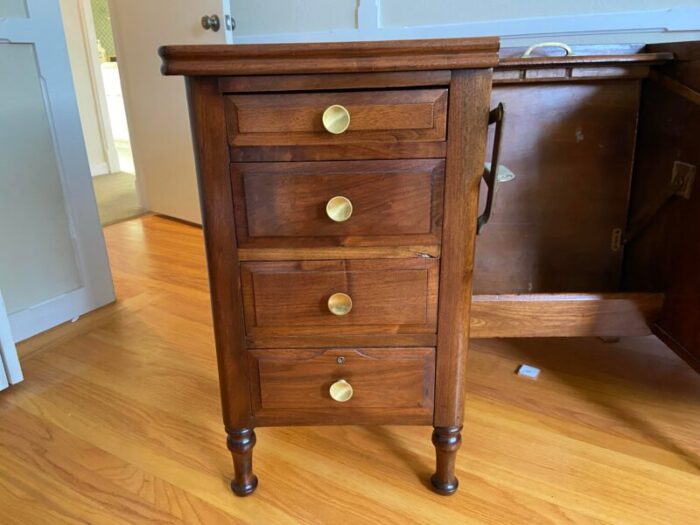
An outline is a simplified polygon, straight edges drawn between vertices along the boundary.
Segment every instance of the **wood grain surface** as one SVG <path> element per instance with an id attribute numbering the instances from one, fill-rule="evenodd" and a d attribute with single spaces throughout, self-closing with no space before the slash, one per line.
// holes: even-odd
<path id="1" fill-rule="evenodd" d="M 409 421 L 430 424 L 432 420 L 435 366 L 433 348 L 393 348 L 354 348 L 291 350 L 256 350 L 249 353 L 251 364 L 251 377 L 255 377 L 252 396 L 254 418 L 266 418 L 266 413 L 278 411 L 275 424 L 286 421 L 315 424 L 344 424 L 353 423 L 366 424 L 364 417 L 381 418 L 382 424 L 406 424 L 403 418 L 408 417 Z M 347 381 L 353 388 L 352 398 L 341 403 L 332 399 L 329 393 L 330 385 L 341 379 Z"/>
<path id="2" fill-rule="evenodd" d="M 158 50 L 163 62 L 161 70 L 164 75 L 244 75 L 369 72 L 458 69 L 476 67 L 489 68 L 497 65 L 499 42 L 497 37 L 475 38 L 419 39 L 413 40 L 287 44 L 175 46 L 164 46 Z"/>
<path id="3" fill-rule="evenodd" d="M 437 142 L 445 140 L 447 89 L 435 88 L 431 89 L 417 89 L 370 91 L 347 91 L 312 93 L 254 94 L 234 94 L 225 97 L 225 103 L 230 146 L 290 146 L 321 145 L 325 146 L 355 143 Z M 349 128 L 342 133 L 334 134 L 324 129 L 322 118 L 324 111 L 331 105 L 341 105 L 347 109 L 350 115 Z"/>
<path id="4" fill-rule="evenodd" d="M 532 294 L 510 295 L 474 295 L 472 301 L 470 338 L 502 337 L 609 337 L 649 335 L 664 302 L 664 295 L 659 293 L 611 293 L 607 294 Z"/>
<path id="5" fill-rule="evenodd" d="M 635 146 L 640 87 L 639 81 L 600 82 L 507 86 L 495 86 L 492 95 L 492 107 L 502 101 L 506 114 L 500 162 L 515 174 L 515 179 L 499 185 L 490 220 L 477 238 L 474 289 L 477 294 L 612 292 L 619 290 L 623 250 L 612 243 L 613 229 L 625 229 Z"/>
<path id="6" fill-rule="evenodd" d="M 387 260 L 350 260 L 263 262 L 245 262 L 241 266 L 246 333 L 252 339 L 259 335 L 326 335 L 353 334 L 358 335 L 408 333 L 436 333 L 437 311 L 438 261 L 434 259 L 415 258 Z M 329 312 L 328 299 L 334 293 L 343 293 L 351 296 L 352 308 L 346 315 L 338 316 Z"/>
<path id="7" fill-rule="evenodd" d="M 231 167 L 239 247 L 288 247 L 327 245 L 343 246 L 439 244 L 442 222 L 442 207 L 444 172 L 444 160 L 433 159 L 429 160 L 266 163 L 233 163 Z M 345 222 L 336 222 L 327 216 L 326 205 L 333 196 L 343 196 L 352 202 L 352 215 Z"/>
<path id="8" fill-rule="evenodd" d="M 434 452 L 428 426 L 257 428 L 256 471 L 262 482 L 253 498 L 237 499 L 227 486 L 233 470 L 224 442 L 202 234 L 198 228 L 151 216 L 107 227 L 106 236 L 119 302 L 70 324 L 71 330 L 51 342 L 49 335 L 19 345 L 34 350 L 22 360 L 26 381 L 0 394 L 0 505 L 4 524 L 131 523 L 244 524 L 313 523 L 395 524 L 480 523 L 507 525 L 545 523 L 669 525 L 697 523 L 700 500 L 700 380 L 692 370 L 654 337 L 623 339 L 618 344 L 605 344 L 596 339 L 472 340 L 466 377 L 466 420 L 456 467 L 461 489 L 448 500 L 427 490 L 423 485 L 433 471 Z M 543 369 L 538 381 L 519 378 L 513 371 L 524 362 Z"/>

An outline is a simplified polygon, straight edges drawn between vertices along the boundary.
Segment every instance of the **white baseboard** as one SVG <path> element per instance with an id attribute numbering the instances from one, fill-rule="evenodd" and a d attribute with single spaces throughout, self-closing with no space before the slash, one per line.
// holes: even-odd
<path id="1" fill-rule="evenodd" d="M 4 389 L 23 380 L 23 377 L 9 320 L 1 292 L 0 293 L 0 390 Z"/>
<path id="2" fill-rule="evenodd" d="M 90 164 L 90 172 L 93 177 L 107 174 L 111 173 L 110 167 L 107 162 L 100 163 Z"/>

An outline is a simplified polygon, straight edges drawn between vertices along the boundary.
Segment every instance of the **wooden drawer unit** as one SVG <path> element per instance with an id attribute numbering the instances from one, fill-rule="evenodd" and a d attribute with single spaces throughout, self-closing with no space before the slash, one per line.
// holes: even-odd
<path id="1" fill-rule="evenodd" d="M 248 336 L 263 335 L 420 333 L 434 333 L 436 329 L 437 307 L 438 261 L 434 259 L 415 258 L 391 260 L 354 260 L 275 262 L 257 262 L 243 263 L 241 269 L 246 329 Z"/>
<path id="2" fill-rule="evenodd" d="M 253 408 L 256 419 L 282 418 L 291 423 L 303 422 L 312 413 L 338 424 L 367 422 L 366 418 L 384 423 L 388 420 L 405 423 L 404 417 L 417 424 L 431 422 L 435 365 L 433 348 L 337 348 L 333 349 L 255 350 L 249 352 Z"/>
<path id="3" fill-rule="evenodd" d="M 438 244 L 441 230 L 444 171 L 444 160 L 440 159 L 417 160 L 268 163 L 235 163 L 231 169 L 239 246 L 288 246 L 292 245 L 361 246 L 365 245 Z"/>
<path id="4" fill-rule="evenodd" d="M 238 496 L 253 493 L 258 482 L 251 469 L 256 426 L 303 424 L 433 424 L 437 460 L 432 485 L 440 494 L 456 491 L 455 462 L 463 416 L 464 376 L 479 183 L 484 172 L 492 68 L 497 62 L 497 38 L 278 46 L 168 47 L 161 50 L 165 74 L 186 74 L 197 161 L 225 425 L 236 472 L 231 487 Z"/>
<path id="5" fill-rule="evenodd" d="M 338 145 L 352 143 L 382 143 L 445 141 L 447 89 L 428 89 L 345 91 L 310 93 L 257 94 L 228 95 L 225 100 L 227 124 L 230 146 L 273 146 Z"/>

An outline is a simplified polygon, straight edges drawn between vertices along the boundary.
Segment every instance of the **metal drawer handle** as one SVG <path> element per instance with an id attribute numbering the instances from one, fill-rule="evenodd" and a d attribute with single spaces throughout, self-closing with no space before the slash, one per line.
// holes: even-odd
<path id="1" fill-rule="evenodd" d="M 571 47 L 564 43 L 556 42 L 545 42 L 541 43 L 534 44 L 527 48 L 527 50 L 523 53 L 522 58 L 530 57 L 533 51 L 539 48 L 548 47 L 555 47 L 563 49 L 565 52 L 565 56 L 570 56 L 574 55 L 573 51 Z"/>
<path id="2" fill-rule="evenodd" d="M 505 109 L 503 103 L 499 103 L 497 107 L 489 112 L 489 125 L 496 124 L 491 160 L 490 169 L 484 169 L 483 177 L 487 185 L 488 191 L 484 212 L 478 217 L 476 230 L 477 236 L 490 219 L 495 195 L 499 181 L 497 175 L 498 170 L 503 127 L 505 118 Z"/>
<path id="3" fill-rule="evenodd" d="M 343 196 L 334 196 L 327 202 L 326 211 L 327 216 L 332 220 L 336 222 L 343 222 L 348 220 L 351 216 L 353 212 L 353 206 L 351 200 Z"/>
<path id="4" fill-rule="evenodd" d="M 340 134 L 346 131 L 350 124 L 350 113 L 343 105 L 331 105 L 323 112 L 322 121 L 324 127 L 329 133 L 336 134 Z"/>
<path id="5" fill-rule="evenodd" d="M 338 316 L 343 316 L 348 314 L 351 310 L 353 305 L 352 300 L 350 296 L 344 293 L 335 293 L 329 297 L 328 302 L 328 308 L 331 313 Z"/>
<path id="6" fill-rule="evenodd" d="M 352 386 L 345 379 L 340 379 L 332 384 L 329 389 L 329 391 L 331 398 L 338 402 L 346 402 L 352 398 L 354 392 Z"/>

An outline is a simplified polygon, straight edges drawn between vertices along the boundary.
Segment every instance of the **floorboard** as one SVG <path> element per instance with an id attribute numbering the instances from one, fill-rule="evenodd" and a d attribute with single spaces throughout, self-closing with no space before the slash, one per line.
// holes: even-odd
<path id="1" fill-rule="evenodd" d="M 473 341 L 469 361 L 464 440 L 457 464 L 460 490 L 449 498 L 433 494 L 425 486 L 435 461 L 428 427 L 308 427 L 259 429 L 254 464 L 261 483 L 254 497 L 235 498 L 227 487 L 232 468 L 222 428 L 201 229 L 157 216 L 146 216 L 106 227 L 105 231 L 119 301 L 72 324 L 19 345 L 26 381 L 0 394 L 0 522 L 21 524 L 70 523 L 316 524 L 579 523 L 700 524 L 700 378 L 654 337 L 626 338 L 612 345 L 596 339 L 488 339 Z M 543 369 L 536 382 L 514 374 L 522 362 Z"/>

